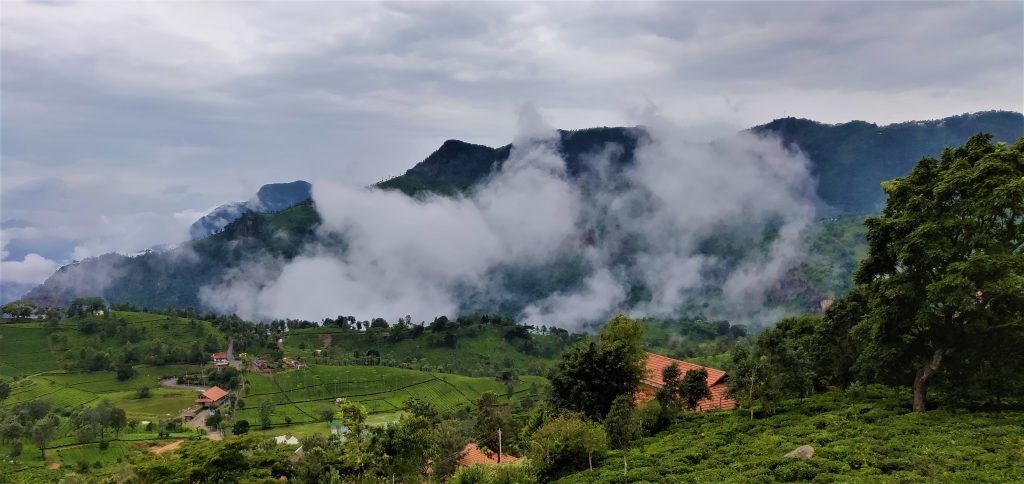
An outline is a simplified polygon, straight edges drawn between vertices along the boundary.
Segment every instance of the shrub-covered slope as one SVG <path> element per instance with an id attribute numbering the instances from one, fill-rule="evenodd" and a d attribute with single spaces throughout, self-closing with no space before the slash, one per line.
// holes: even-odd
<path id="1" fill-rule="evenodd" d="M 595 471 L 583 471 L 560 480 L 565 483 L 624 482 L 789 482 L 800 481 L 827 482 L 1018 482 L 1024 474 L 1024 411 L 974 412 L 963 410 L 939 410 L 923 413 L 910 412 L 908 395 L 897 395 L 889 388 L 874 387 L 849 394 L 833 392 L 784 403 L 774 415 L 759 415 L 751 421 L 745 411 L 683 414 L 669 430 L 644 440 L 628 453 L 629 479 L 623 477 L 622 451 L 612 452 Z M 815 447 L 815 455 L 806 461 L 782 456 L 803 444 Z"/>

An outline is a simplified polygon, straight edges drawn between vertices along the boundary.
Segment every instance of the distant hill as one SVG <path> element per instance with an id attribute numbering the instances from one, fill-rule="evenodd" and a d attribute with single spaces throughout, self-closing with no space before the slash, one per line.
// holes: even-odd
<path id="1" fill-rule="evenodd" d="M 128 302 L 144 308 L 200 307 L 199 290 L 202 286 L 216 282 L 229 270 L 240 267 L 243 261 L 262 254 L 288 259 L 297 256 L 304 244 L 311 239 L 320 219 L 310 199 L 282 211 L 263 214 L 248 211 L 214 235 L 162 252 L 147 252 L 137 256 L 110 254 L 91 258 L 62 267 L 42 284 L 29 292 L 25 297 L 44 305 L 66 306 L 73 298 L 88 294 L 99 294 L 113 302 Z"/>
<path id="2" fill-rule="evenodd" d="M 312 185 L 308 182 L 300 180 L 288 183 L 282 183 L 268 184 L 261 187 L 255 197 L 245 202 L 237 202 L 225 204 L 218 207 L 192 224 L 190 228 L 190 235 L 193 240 L 212 235 L 223 230 L 226 226 L 240 217 L 247 211 L 259 213 L 274 212 L 286 209 L 310 198 Z"/>
<path id="3" fill-rule="evenodd" d="M 808 236 L 809 258 L 767 291 L 768 302 L 795 312 L 817 309 L 819 301 L 844 293 L 865 245 L 859 218 L 876 211 L 883 201 L 880 181 L 907 174 L 920 157 L 939 154 L 944 147 L 958 145 L 978 131 L 992 132 L 997 139 L 1012 142 L 1024 134 L 1024 117 L 1020 113 L 986 112 L 931 121 L 902 123 L 879 127 L 862 121 L 831 125 L 786 117 L 751 129 L 755 133 L 779 135 L 787 144 L 808 154 L 812 171 L 818 178 L 818 194 L 838 220 L 823 220 Z M 215 233 L 166 252 L 152 252 L 133 257 L 111 254 L 65 266 L 26 296 L 43 304 L 66 305 L 73 297 L 101 294 L 110 301 L 127 302 L 143 307 L 200 307 L 199 288 L 222 281 L 225 275 L 241 269 L 246 261 L 266 259 L 283 262 L 295 257 L 314 236 L 320 217 L 308 195 L 309 185 L 304 182 L 268 186 L 257 197 L 267 214 L 247 209 L 221 228 L 221 215 L 199 224 L 201 229 Z M 381 183 L 377 186 L 415 196 L 429 193 L 448 195 L 467 193 L 502 167 L 511 153 L 511 144 L 496 148 L 450 140 L 404 174 Z M 492 290 L 467 290 L 460 295 L 463 310 L 515 315 L 529 304 L 559 292 L 579 288 L 588 270 L 574 254 L 561 254 L 545 267 L 499 267 L 486 276 Z M 566 161 L 567 172 L 585 184 L 591 156 L 605 151 L 613 172 L 633 164 L 635 150 L 647 137 L 645 129 L 604 127 L 572 131 L 559 131 L 557 148 Z M 744 246 L 730 244 L 726 234 L 724 242 L 711 235 L 704 245 L 715 257 L 742 260 Z M 650 294 L 644 286 L 631 286 L 628 304 L 640 303 Z M 624 243 L 626 252 L 614 255 L 625 274 L 635 253 Z M 282 211 L 280 207 L 301 196 L 306 200 Z M 273 276 L 281 267 L 265 267 L 266 275 Z M 335 240 L 339 251 L 344 251 L 345 241 Z"/>
<path id="4" fill-rule="evenodd" d="M 801 151 L 808 156 L 812 173 L 818 180 L 818 196 L 839 214 L 864 215 L 878 212 L 885 201 L 880 185 L 882 181 L 906 175 L 921 157 L 939 155 L 944 148 L 962 144 L 971 136 L 980 132 L 992 133 L 996 140 L 1013 142 L 1024 135 L 1024 114 L 1005 111 L 988 111 L 928 121 L 914 121 L 881 126 L 861 121 L 832 125 L 805 119 L 783 118 L 749 129 L 753 133 L 779 136 L 787 146 Z M 402 175 L 378 184 L 382 188 L 400 190 L 411 195 L 428 192 L 446 195 L 466 191 L 502 167 L 511 150 L 511 145 L 494 148 L 449 139 L 436 151 Z M 632 163 L 634 150 L 647 134 L 643 128 L 602 127 L 573 131 L 560 131 L 560 149 L 571 175 L 578 175 L 586 169 L 585 158 L 612 144 L 622 149 L 611 163 L 620 166 Z"/>
<path id="5" fill-rule="evenodd" d="M 840 212 L 851 214 L 866 214 L 879 212 L 884 203 L 884 195 L 879 184 L 883 181 L 906 175 L 921 157 L 939 155 L 945 147 L 961 145 L 971 136 L 980 132 L 990 133 L 999 141 L 1014 142 L 1024 134 L 1024 116 L 1020 113 L 1004 111 L 990 111 L 949 117 L 939 120 L 906 122 L 881 126 L 861 121 L 831 125 L 805 119 L 783 118 L 752 128 L 751 132 L 777 135 L 788 145 L 804 152 L 811 161 L 811 168 L 818 181 L 818 193 L 821 199 Z"/>
<path id="6" fill-rule="evenodd" d="M 448 140 L 436 151 L 402 175 L 377 184 L 380 188 L 400 190 L 410 195 L 426 192 L 449 195 L 466 191 L 500 169 L 508 158 L 512 148 L 511 144 L 496 148 L 473 144 L 457 140 Z M 636 147 L 647 135 L 641 127 L 626 128 L 622 127 L 600 127 L 573 131 L 559 130 L 559 151 L 566 162 L 567 172 L 572 176 L 577 176 L 588 170 L 587 157 L 597 154 L 609 146 L 617 147 L 617 152 L 611 157 L 612 165 L 623 166 L 632 163 Z"/>

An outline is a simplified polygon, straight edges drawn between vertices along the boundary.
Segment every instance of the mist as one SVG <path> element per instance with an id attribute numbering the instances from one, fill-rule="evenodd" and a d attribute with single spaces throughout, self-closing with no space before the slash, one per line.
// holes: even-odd
<path id="1" fill-rule="evenodd" d="M 744 133 L 712 143 L 690 143 L 684 130 L 657 116 L 646 116 L 632 165 L 619 167 L 610 162 L 619 146 L 610 145 L 589 155 L 584 173 L 570 176 L 558 149 L 559 135 L 530 106 L 521 110 L 509 160 L 468 195 L 409 197 L 402 193 L 352 185 L 328 179 L 313 181 L 313 201 L 322 219 L 317 240 L 291 261 L 258 257 L 199 293 L 204 305 L 251 319 L 299 318 L 313 320 L 349 314 L 361 319 L 412 315 L 416 321 L 471 311 L 492 312 L 512 308 L 521 321 L 577 329 L 623 311 L 636 316 L 684 316 L 728 319 L 735 322 L 755 322 L 780 315 L 781 309 L 768 303 L 765 295 L 805 256 L 800 240 L 815 215 L 814 183 L 803 155 L 784 149 L 779 140 Z M 570 284 L 544 284 L 556 277 L 569 278 Z"/>

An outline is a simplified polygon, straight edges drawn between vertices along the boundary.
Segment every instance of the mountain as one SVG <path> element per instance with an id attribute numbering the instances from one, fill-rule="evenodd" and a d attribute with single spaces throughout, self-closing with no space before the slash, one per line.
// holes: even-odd
<path id="1" fill-rule="evenodd" d="M 906 175 L 918 160 L 925 156 L 938 156 L 944 148 L 961 144 L 974 134 L 984 132 L 993 134 L 996 140 L 1012 142 L 1024 135 L 1024 114 L 1005 111 L 988 111 L 928 121 L 914 121 L 880 126 L 862 121 L 853 121 L 841 124 L 826 124 L 806 119 L 782 118 L 747 130 L 756 134 L 779 136 L 788 147 L 804 152 L 810 161 L 811 172 L 818 180 L 818 196 L 838 214 L 861 215 L 877 213 L 885 202 L 880 185 L 882 181 Z M 410 195 L 427 192 L 447 195 L 466 191 L 500 168 L 509 156 L 511 145 L 494 148 L 449 139 L 435 152 L 402 175 L 378 184 L 383 188 L 400 190 Z M 623 149 L 613 159 L 613 165 L 630 163 L 637 144 L 644 141 L 644 128 L 613 128 L 603 127 L 573 131 L 559 131 L 561 154 L 565 157 L 569 174 L 576 175 L 585 170 L 584 159 L 611 144 Z"/>
<path id="2" fill-rule="evenodd" d="M 818 195 L 839 213 L 856 214 L 878 213 L 886 201 L 880 186 L 882 181 L 906 175 L 922 156 L 938 156 L 945 147 L 960 145 L 971 136 L 980 132 L 990 133 L 998 140 L 1012 143 L 1024 134 L 1024 116 L 1020 113 L 1004 111 L 988 111 L 949 117 L 940 120 L 907 122 L 880 126 L 862 121 L 830 125 L 805 119 L 783 118 L 750 129 L 753 133 L 777 135 L 790 147 L 803 151 L 811 161 L 811 168 L 818 181 Z"/>
<path id="3" fill-rule="evenodd" d="M 447 195 L 465 192 L 495 172 L 500 170 L 511 153 L 512 144 L 496 148 L 473 144 L 457 140 L 448 140 L 436 151 L 402 175 L 377 184 L 381 188 L 399 190 L 411 196 L 426 192 Z M 618 150 L 611 158 L 612 165 L 621 166 L 631 163 L 636 146 L 647 136 L 643 128 L 600 127 L 573 131 L 559 130 L 558 151 L 565 160 L 567 171 L 571 176 L 578 176 L 588 169 L 586 159 L 609 146 L 616 146 Z"/>
<path id="4" fill-rule="evenodd" d="M 906 174 L 920 157 L 940 154 L 942 148 L 960 144 L 977 131 L 993 132 L 998 139 L 1012 142 L 1024 134 L 1024 118 L 1020 113 L 986 112 L 929 121 L 880 126 L 856 121 L 836 126 L 786 117 L 751 129 L 754 133 L 779 135 L 787 145 L 808 155 L 812 172 L 818 177 L 818 194 L 835 216 L 818 222 L 805 241 L 810 249 L 807 259 L 784 275 L 766 293 L 767 302 L 794 312 L 816 309 L 820 301 L 844 293 L 865 245 L 860 217 L 876 211 L 883 201 L 880 181 Z M 230 223 L 217 227 L 228 215 L 213 217 L 203 229 L 214 233 L 165 252 L 152 252 L 133 257 L 112 254 L 65 266 L 26 296 L 43 304 L 65 305 L 74 297 L 100 294 L 110 301 L 132 303 L 143 308 L 201 306 L 200 289 L 250 269 L 246 262 L 261 261 L 263 276 L 279 274 L 284 263 L 299 255 L 307 244 L 331 245 L 338 254 L 345 253 L 345 240 L 322 241 L 315 232 L 321 218 L 309 196 L 306 182 L 276 185 L 257 196 L 261 210 L 243 210 Z M 579 254 L 569 251 L 536 266 L 495 267 L 486 274 L 487 289 L 464 289 L 459 295 L 463 312 L 479 311 L 515 315 L 527 305 L 565 291 L 580 290 L 591 268 Z M 402 175 L 380 183 L 378 187 L 418 197 L 428 193 L 449 195 L 470 193 L 508 161 L 512 145 L 495 148 L 450 139 Z M 632 164 L 636 148 L 646 141 L 645 129 L 603 127 L 574 131 L 559 131 L 555 147 L 565 160 L 567 173 L 589 191 L 615 189 L 613 185 L 590 185 L 593 154 L 604 153 L 612 174 Z M 593 229 L 579 244 L 584 247 L 601 239 L 614 239 L 614 272 L 627 281 L 627 304 L 638 304 L 650 298 L 650 289 L 638 281 L 632 262 L 642 253 L 645 242 L 592 219 Z M 741 233 L 714 233 L 699 241 L 702 252 L 737 268 L 752 249 L 761 251 L 770 240 Z M 305 194 L 305 200 L 284 210 L 279 208 Z M 698 295 L 698 301 L 715 296 L 714 292 Z M 714 282 L 721 274 L 702 274 Z"/>
<path id="5" fill-rule="evenodd" d="M 237 202 L 225 204 L 218 207 L 192 224 L 190 228 L 190 234 L 193 241 L 222 231 L 225 227 L 239 218 L 247 211 L 262 213 L 279 211 L 295 205 L 311 197 L 311 186 L 308 182 L 300 180 L 288 183 L 282 183 L 268 184 L 261 187 L 255 197 L 245 202 Z"/>

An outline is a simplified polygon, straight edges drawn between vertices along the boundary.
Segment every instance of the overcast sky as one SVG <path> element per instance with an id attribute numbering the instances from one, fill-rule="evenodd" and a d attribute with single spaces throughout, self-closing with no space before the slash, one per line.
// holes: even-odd
<path id="1" fill-rule="evenodd" d="M 533 102 L 551 124 L 561 128 L 635 124 L 638 112 L 653 109 L 707 137 L 789 115 L 837 123 L 857 118 L 882 124 L 993 109 L 1023 110 L 1022 3 L 657 3 L 543 4 L 417 3 L 407 4 L 263 2 L 259 3 L 9 2 L 2 3 L 2 202 L 3 281 L 37 283 L 59 263 L 112 250 L 129 251 L 185 239 L 187 226 L 204 211 L 223 202 L 247 199 L 264 183 L 302 179 L 368 184 L 403 172 L 451 137 L 489 145 L 507 144 L 513 135 L 517 107 Z"/>

